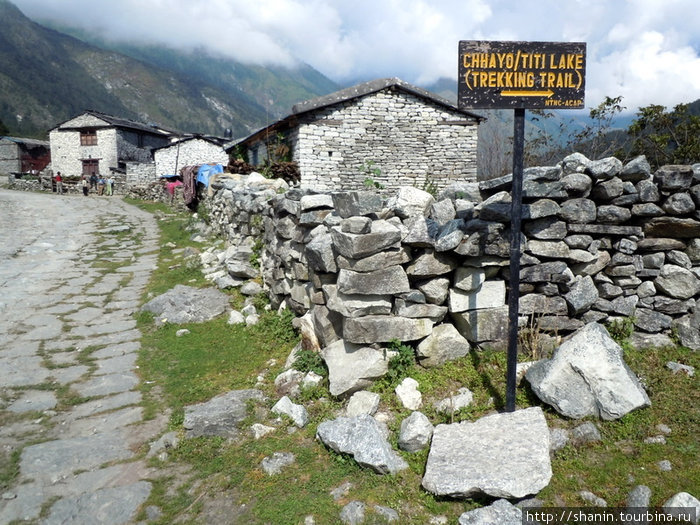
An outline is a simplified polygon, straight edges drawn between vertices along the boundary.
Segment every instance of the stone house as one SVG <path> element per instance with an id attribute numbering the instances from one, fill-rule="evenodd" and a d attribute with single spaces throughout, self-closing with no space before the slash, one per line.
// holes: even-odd
<path id="1" fill-rule="evenodd" d="M 51 162 L 50 146 L 48 141 L 33 139 L 2 136 L 0 139 L 0 174 L 25 173 L 40 172 Z"/>
<path id="2" fill-rule="evenodd" d="M 118 117 L 108 115 L 95 111 L 89 110 L 56 126 L 49 133 L 52 156 L 52 168 L 54 173 L 60 172 L 65 176 L 73 176 L 97 174 L 109 175 L 111 171 L 124 172 L 127 162 L 152 162 L 152 149 L 170 144 L 171 132 L 149 125 Z"/>
<path id="3" fill-rule="evenodd" d="M 361 189 L 368 177 L 390 190 L 405 185 L 422 187 L 429 183 L 440 189 L 453 181 L 476 182 L 478 124 L 485 119 L 473 113 L 459 109 L 447 100 L 396 78 L 371 81 L 295 105 L 290 115 L 237 142 L 235 146 L 254 165 L 263 164 L 270 156 L 275 160 L 292 160 L 297 163 L 301 176 L 301 185 L 319 190 L 340 190 Z"/>
<path id="4" fill-rule="evenodd" d="M 229 157 L 220 142 L 211 138 L 199 136 L 190 136 L 174 142 L 168 145 L 155 149 L 153 153 L 155 164 L 156 176 L 177 174 L 182 167 L 187 166 L 214 163 L 221 164 L 225 167 L 229 161 Z"/>

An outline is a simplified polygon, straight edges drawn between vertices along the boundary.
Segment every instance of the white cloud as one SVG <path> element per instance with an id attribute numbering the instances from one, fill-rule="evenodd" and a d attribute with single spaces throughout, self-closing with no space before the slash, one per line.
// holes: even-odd
<path id="1" fill-rule="evenodd" d="M 66 23 L 81 23 L 112 38 L 162 42 L 183 48 L 200 46 L 245 62 L 291 65 L 298 58 L 338 81 L 394 76 L 423 85 L 443 77 L 456 78 L 458 40 L 482 40 L 587 41 L 587 103 L 594 107 L 606 96 L 623 96 L 630 111 L 653 102 L 670 106 L 700 98 L 700 13 L 696 0 L 476 0 L 355 0 L 351 2 L 332 0 L 154 0 L 13 0 L 32 18 L 57 18 Z"/>

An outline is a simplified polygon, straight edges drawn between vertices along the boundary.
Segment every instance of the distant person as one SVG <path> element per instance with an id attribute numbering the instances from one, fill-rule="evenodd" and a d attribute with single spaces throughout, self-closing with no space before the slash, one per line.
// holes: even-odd
<path id="1" fill-rule="evenodd" d="M 63 180 L 61 174 L 61 172 L 57 172 L 56 176 L 55 177 L 56 187 L 56 191 L 59 195 L 63 193 Z"/>
<path id="2" fill-rule="evenodd" d="M 107 195 L 113 196 L 114 188 L 115 181 L 112 175 L 107 180 Z"/>
<path id="3" fill-rule="evenodd" d="M 94 172 L 90 177 L 90 188 L 95 189 L 93 190 L 97 191 L 97 186 L 98 178 L 96 174 Z"/>
<path id="4" fill-rule="evenodd" d="M 81 179 L 81 183 L 83 194 L 84 196 L 88 196 L 89 190 L 89 182 L 87 178 L 83 175 Z"/>
<path id="5" fill-rule="evenodd" d="M 98 195 L 102 196 L 104 193 L 105 186 L 106 182 L 104 178 L 100 176 L 97 181 L 97 191 Z"/>

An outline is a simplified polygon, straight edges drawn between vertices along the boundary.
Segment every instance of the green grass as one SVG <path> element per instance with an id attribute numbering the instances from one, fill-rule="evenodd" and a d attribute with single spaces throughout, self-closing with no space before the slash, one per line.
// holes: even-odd
<path id="1" fill-rule="evenodd" d="M 327 450 L 315 437 L 317 425 L 342 413 L 345 403 L 331 398 L 326 385 L 304 391 L 299 399 L 308 409 L 310 424 L 289 434 L 287 421 L 278 422 L 268 410 L 277 399 L 272 383 L 297 339 L 291 327 L 291 316 L 265 312 L 256 327 L 229 326 L 223 318 L 202 324 L 154 326 L 151 315 L 141 314 L 139 324 L 144 333 L 139 364 L 149 412 L 172 410 L 171 429 L 181 430 L 184 406 L 203 401 L 228 390 L 253 387 L 260 373 L 266 378 L 262 388 L 268 399 L 261 409 L 253 410 L 242 430 L 243 438 L 231 441 L 205 437 L 183 440 L 166 461 L 152 460 L 152 464 L 164 468 L 165 477 L 154 479 L 154 488 L 147 505 L 157 505 L 164 514 L 156 523 L 201 523 L 207 500 L 233 500 L 236 505 L 245 504 L 245 524 L 299 524 L 311 513 L 318 524 L 338 524 L 341 507 L 353 499 L 367 503 L 367 523 L 380 522 L 371 509 L 374 504 L 396 508 L 402 524 L 426 524 L 431 516 L 444 515 L 453 524 L 462 512 L 489 503 L 489 499 L 450 500 L 429 495 L 420 486 L 428 454 L 427 450 L 412 454 L 400 452 L 410 468 L 393 476 L 382 476 L 357 465 L 352 458 Z M 603 438 L 601 442 L 577 447 L 569 445 L 552 456 L 553 479 L 537 496 L 548 506 L 581 505 L 577 492 L 586 489 L 607 500 L 609 506 L 624 506 L 628 492 L 639 483 L 652 488 L 652 505 L 657 506 L 679 491 L 700 495 L 700 471 L 697 467 L 700 406 L 698 378 L 672 373 L 664 367 L 667 361 L 678 361 L 700 368 L 700 354 L 676 347 L 657 350 L 624 349 L 627 364 L 644 382 L 653 406 L 630 413 L 618 421 L 596 421 Z M 381 395 L 380 410 L 394 414 L 388 425 L 395 449 L 400 423 L 410 412 L 399 405 L 392 389 L 406 374 L 416 379 L 423 396 L 423 411 L 435 424 L 476 419 L 504 407 L 506 356 L 501 350 L 476 351 L 436 369 L 424 369 L 405 357 L 396 362 L 396 373 L 371 387 Z M 178 247 L 191 246 L 185 220 L 176 215 L 173 221 L 162 221 L 161 262 L 148 290 L 158 294 L 177 284 L 205 284 L 195 266 L 166 270 L 183 256 L 164 245 L 170 241 Z M 431 404 L 456 393 L 464 385 L 475 394 L 472 405 L 452 415 L 437 414 Z M 297 461 L 275 476 L 267 476 L 260 467 L 262 459 L 278 451 L 294 453 Z M 516 403 L 519 409 L 540 404 L 525 381 L 517 388 Z M 583 422 L 559 417 L 550 407 L 542 406 L 549 425 L 571 429 Z M 277 427 L 274 432 L 257 441 L 247 436 L 247 425 L 255 422 Z M 644 438 L 659 434 L 655 427 L 662 422 L 672 429 L 665 445 L 644 444 Z M 349 480 L 354 485 L 346 497 L 334 502 L 329 492 Z M 664 458 L 672 461 L 673 471 L 661 472 L 655 465 Z M 311 369 L 320 364 L 307 354 L 304 367 Z M 184 327 L 192 333 L 178 338 L 174 333 Z M 231 303 L 240 306 L 241 296 L 232 292 Z M 168 477 L 173 467 L 189 474 Z"/>

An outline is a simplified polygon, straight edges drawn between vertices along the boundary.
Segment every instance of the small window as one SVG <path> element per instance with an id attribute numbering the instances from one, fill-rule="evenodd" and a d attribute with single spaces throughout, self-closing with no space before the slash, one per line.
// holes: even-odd
<path id="1" fill-rule="evenodd" d="M 82 174 L 88 176 L 95 174 L 99 174 L 99 163 L 98 159 L 89 159 L 82 161 Z"/>
<path id="2" fill-rule="evenodd" d="M 97 145 L 97 135 L 96 130 L 80 130 L 80 140 L 81 146 L 86 146 Z"/>

